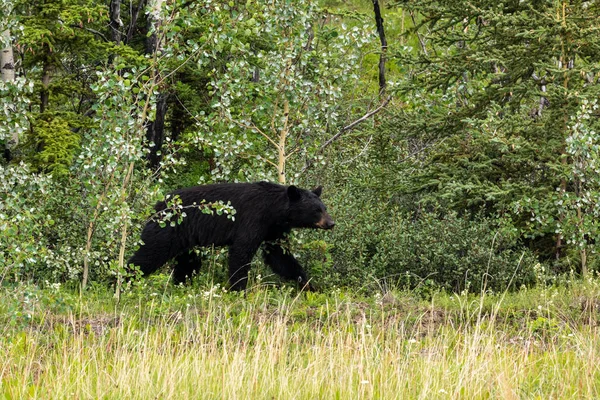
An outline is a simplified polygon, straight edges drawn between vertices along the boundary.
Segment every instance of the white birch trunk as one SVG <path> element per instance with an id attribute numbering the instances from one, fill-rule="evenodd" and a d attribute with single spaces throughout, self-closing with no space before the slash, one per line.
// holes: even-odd
<path id="1" fill-rule="evenodd" d="M 5 30 L 2 34 L 2 39 L 3 43 L 7 43 L 6 47 L 3 48 L 0 57 L 0 70 L 3 82 L 11 82 L 15 80 L 14 57 L 12 46 L 10 42 L 10 30 Z"/>
<path id="2" fill-rule="evenodd" d="M 15 76 L 14 55 L 11 40 L 10 30 L 6 30 L 2 32 L 2 43 L 5 43 L 0 54 L 0 74 L 3 82 L 14 82 Z M 9 152 L 18 145 L 19 141 L 18 131 L 12 131 L 11 138 L 6 145 Z"/>

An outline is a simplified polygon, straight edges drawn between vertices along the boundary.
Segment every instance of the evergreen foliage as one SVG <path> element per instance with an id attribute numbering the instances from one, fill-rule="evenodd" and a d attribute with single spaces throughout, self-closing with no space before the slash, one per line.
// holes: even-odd
<path id="1" fill-rule="evenodd" d="M 442 208 L 465 213 L 476 213 L 483 209 L 488 215 L 514 227 L 526 243 L 545 259 L 562 259 L 569 251 L 560 222 L 570 219 L 572 224 L 581 225 L 583 216 L 571 218 L 574 211 L 560 207 L 560 199 L 567 193 L 580 199 L 578 177 L 568 172 L 576 159 L 566 151 L 571 122 L 584 102 L 597 98 L 600 61 L 598 22 L 599 6 L 593 2 L 500 2 L 478 1 L 467 4 L 460 2 L 408 2 L 398 4 L 420 18 L 412 32 L 419 37 L 421 46 L 413 51 L 398 53 L 399 63 L 411 66 L 398 90 L 414 99 L 390 121 L 390 129 L 404 139 L 409 152 L 418 153 L 418 168 L 409 174 L 403 173 L 390 177 L 400 192 L 419 193 L 419 204 L 440 203 Z M 578 255 L 580 265 L 585 271 L 585 261 Z"/>

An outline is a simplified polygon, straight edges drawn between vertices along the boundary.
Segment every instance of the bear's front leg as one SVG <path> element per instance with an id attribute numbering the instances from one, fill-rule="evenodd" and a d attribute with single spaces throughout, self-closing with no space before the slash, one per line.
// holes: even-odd
<path id="1" fill-rule="evenodd" d="M 274 243 L 265 243 L 263 250 L 264 258 L 265 263 L 277 274 L 287 280 L 293 280 L 299 283 L 301 287 L 309 291 L 313 290 L 308 281 L 307 274 L 292 254 L 279 245 Z"/>

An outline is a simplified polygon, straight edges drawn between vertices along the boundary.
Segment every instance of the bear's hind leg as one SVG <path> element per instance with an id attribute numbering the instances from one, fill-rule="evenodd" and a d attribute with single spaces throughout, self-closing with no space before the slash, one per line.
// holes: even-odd
<path id="1" fill-rule="evenodd" d="M 156 226 L 149 223 L 144 229 L 142 236 L 142 241 L 144 242 L 128 261 L 126 265 L 133 264 L 139 267 L 143 275 L 148 275 L 154 272 L 174 257 L 179 254 L 186 251 L 189 247 L 187 244 L 173 237 L 173 233 L 166 228 L 159 228 L 156 223 Z"/>
<path id="2" fill-rule="evenodd" d="M 131 264 L 138 266 L 143 275 L 148 275 L 154 272 L 172 258 L 172 256 L 166 248 L 162 251 L 156 249 L 156 247 L 145 244 L 140 247 L 128 261 L 127 265 Z"/>

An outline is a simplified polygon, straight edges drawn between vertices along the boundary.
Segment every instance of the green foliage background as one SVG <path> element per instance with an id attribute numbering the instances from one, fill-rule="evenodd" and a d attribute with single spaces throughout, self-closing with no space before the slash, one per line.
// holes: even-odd
<path id="1" fill-rule="evenodd" d="M 320 1 L 142 2 L 137 16 L 127 4 L 121 4 L 118 33 L 111 29 L 111 3 L 1 0 L 0 30 L 9 29 L 16 62 L 17 81 L 0 83 L 0 143 L 11 150 L 0 166 L 0 278 L 7 281 L 112 282 L 125 274 L 124 261 L 136 248 L 140 230 L 153 204 L 171 189 L 209 182 L 279 179 L 277 136 L 285 130 L 285 183 L 325 187 L 323 198 L 337 222 L 334 232 L 299 232 L 291 239 L 292 248 L 309 270 L 316 284 L 324 289 L 342 286 L 368 291 L 397 286 L 423 290 L 473 291 L 514 289 L 569 273 L 586 274 L 597 269 L 599 169 L 597 136 L 600 53 L 599 6 L 593 2 L 538 1 L 534 2 L 381 2 L 388 46 L 385 50 L 387 88 L 380 94 L 377 71 L 381 52 L 371 1 Z M 212 261 L 199 279 L 222 279 L 224 253 L 210 248 L 203 255 Z M 266 283 L 275 280 L 257 259 L 254 278 Z M 343 128 L 383 104 L 390 97 L 385 108 L 346 132 Z M 19 147 L 9 148 L 11 132 L 20 133 Z"/>

